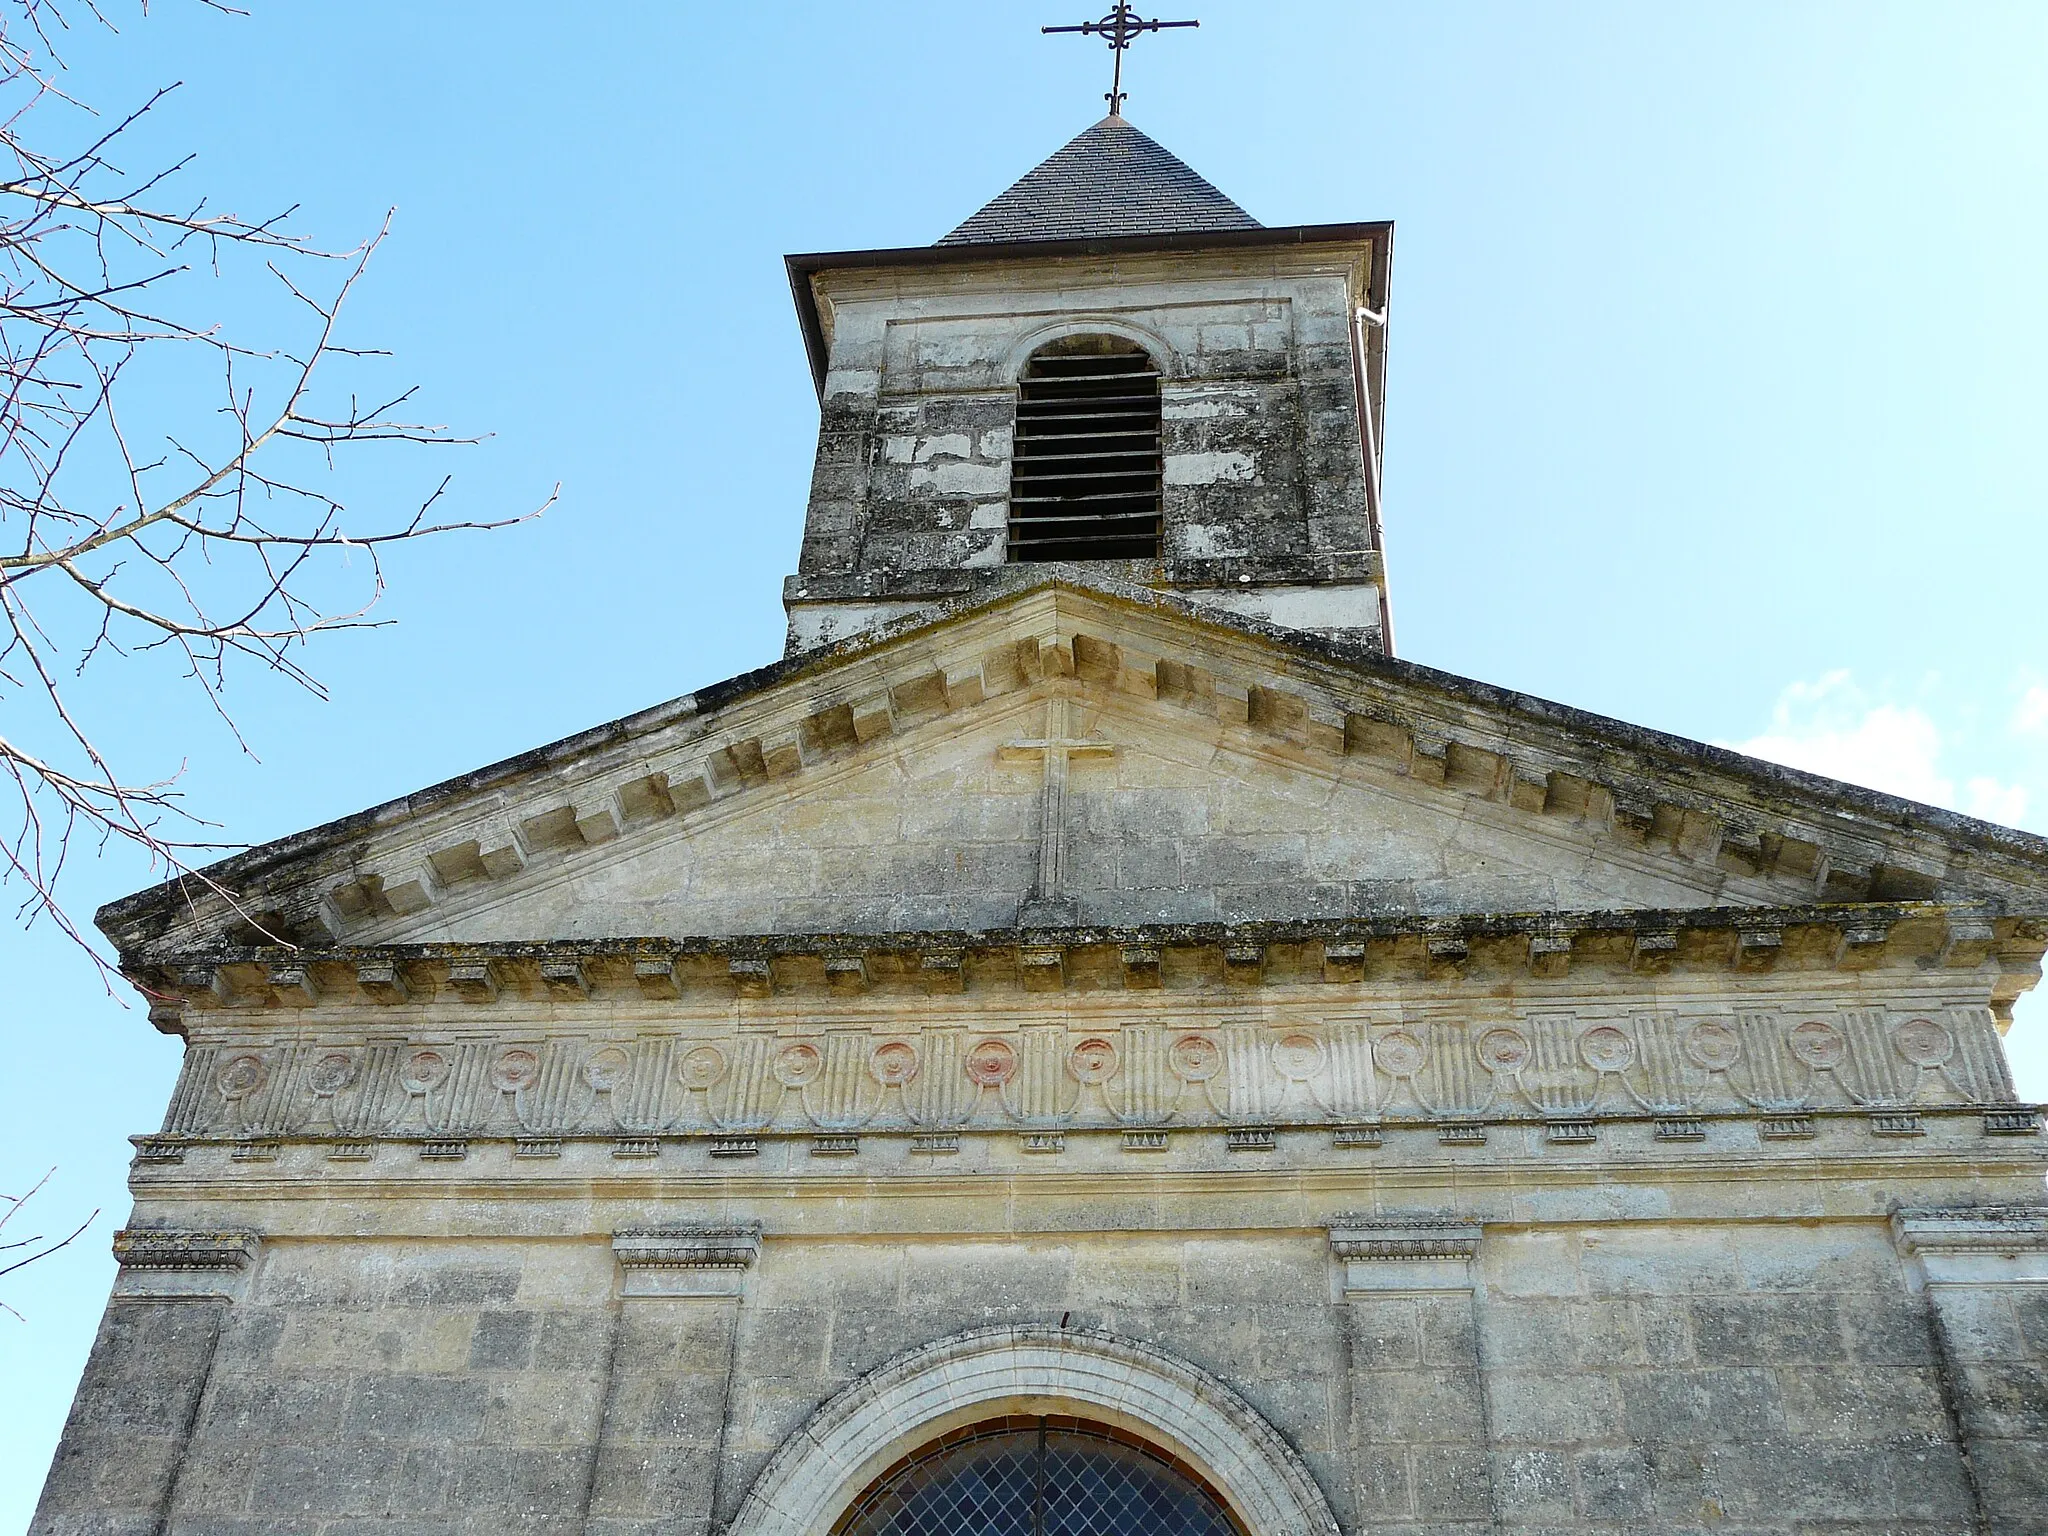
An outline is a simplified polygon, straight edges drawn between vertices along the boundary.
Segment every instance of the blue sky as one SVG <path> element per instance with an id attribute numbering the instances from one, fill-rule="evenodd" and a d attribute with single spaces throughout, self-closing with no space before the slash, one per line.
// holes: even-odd
<path id="1" fill-rule="evenodd" d="M 1433 665 L 2048 831 L 2048 634 L 2039 603 L 2048 544 L 2048 288 L 2038 278 L 2048 239 L 2048 7 L 1780 1 L 1618 5 L 1204 0 L 1201 28 L 1141 42 L 1127 76 L 1129 116 L 1268 223 L 1396 219 L 1386 472 L 1389 545 L 1400 652 Z M 779 580 L 795 559 L 816 412 L 780 256 L 931 241 L 1099 115 L 1108 68 L 1100 45 L 1036 34 L 1101 6 L 914 3 L 545 7 L 520 0 L 257 0 L 247 20 L 166 2 L 115 39 L 83 31 L 70 44 L 77 91 L 110 110 L 185 81 L 150 131 L 161 148 L 200 155 L 188 181 L 244 212 L 298 202 L 309 234 L 348 245 L 399 215 L 351 317 L 354 339 L 390 347 L 434 419 L 496 434 L 456 463 L 455 507 L 489 517 L 563 497 L 539 524 L 401 554 L 379 630 L 335 640 L 313 658 L 332 695 L 324 704 L 246 676 L 232 694 L 259 762 L 202 717 L 166 670 L 105 671 L 80 700 L 139 771 L 177 769 L 193 804 L 251 842 L 318 822 L 762 663 L 780 652 Z M 25 1524 L 111 1277 L 105 1238 L 125 1210 L 126 1136 L 156 1126 L 177 1054 L 47 931 L 0 930 L 9 1070 L 0 1076 L 0 1183 L 57 1166 L 45 1218 L 106 1209 L 78 1248 L 8 1283 L 28 1323 L 0 1322 L 0 1530 Z M 438 471 L 397 457 L 345 483 L 358 506 L 400 505 Z M 2025 1085 L 2048 1099 L 2048 1010 L 2033 1004 L 2011 1040 Z M 84 910 L 149 878 L 118 856 L 77 868 L 70 899 Z"/>

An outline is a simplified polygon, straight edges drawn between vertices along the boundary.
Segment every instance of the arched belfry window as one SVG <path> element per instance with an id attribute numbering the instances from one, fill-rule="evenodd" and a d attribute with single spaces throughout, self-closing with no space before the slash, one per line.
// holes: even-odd
<path id="1" fill-rule="evenodd" d="M 886 1469 L 836 1524 L 832 1536 L 1244 1536 L 1220 1498 L 1197 1473 L 1164 1452 L 1107 1426 L 1073 1418 L 1012 1416 L 948 1434 Z"/>
<path id="2" fill-rule="evenodd" d="M 1008 560 L 1031 561 L 1156 558 L 1160 555 L 1162 472 L 1160 372 L 1148 353 L 1118 336 L 1082 335 L 1056 341 L 1030 356 L 1020 380 L 1012 469 L 1008 535 Z"/>

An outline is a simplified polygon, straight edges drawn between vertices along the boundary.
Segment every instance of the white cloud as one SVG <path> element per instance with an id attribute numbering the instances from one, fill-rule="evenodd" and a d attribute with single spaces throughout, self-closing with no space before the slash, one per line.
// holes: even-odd
<path id="1" fill-rule="evenodd" d="M 2015 736 L 2048 738 L 2048 685 L 2037 685 L 2030 686 L 2023 694 L 2012 718 L 2011 729 Z"/>
<path id="2" fill-rule="evenodd" d="M 2027 788 L 2019 785 L 2004 785 L 1987 777 L 1974 777 L 1966 783 L 1963 809 L 1971 815 L 2010 826 L 2017 826 L 2025 817 L 2029 801 Z"/>
<path id="3" fill-rule="evenodd" d="M 1847 671 L 1833 671 L 1814 682 L 1792 683 L 1778 698 L 1768 731 L 1735 745 L 1736 750 L 1782 764 L 2008 824 L 2022 820 L 2029 802 L 2026 788 L 1978 775 L 1961 787 L 1942 768 L 1943 732 L 1919 706 L 1871 701 Z M 2038 693 L 2043 729 L 2048 732 L 2048 689 L 2034 689 L 2028 699 Z"/>

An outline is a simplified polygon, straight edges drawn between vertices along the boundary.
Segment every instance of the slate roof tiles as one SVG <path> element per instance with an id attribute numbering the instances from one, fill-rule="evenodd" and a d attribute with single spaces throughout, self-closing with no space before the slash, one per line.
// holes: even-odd
<path id="1" fill-rule="evenodd" d="M 1258 221 L 1166 149 L 1117 115 L 1096 122 L 936 244 L 951 245 L 1257 229 Z"/>

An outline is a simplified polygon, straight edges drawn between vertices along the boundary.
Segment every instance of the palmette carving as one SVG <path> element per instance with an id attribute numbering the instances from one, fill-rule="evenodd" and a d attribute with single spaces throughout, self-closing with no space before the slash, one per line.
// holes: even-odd
<path id="1" fill-rule="evenodd" d="M 1371 1050 L 1370 1025 L 1364 1020 L 1348 1019 L 1336 1022 L 1330 1029 L 1331 1060 L 1327 1083 L 1329 1098 L 1326 1106 L 1334 1117 L 1345 1121 L 1377 1114 L 1379 1100 Z"/>
<path id="2" fill-rule="evenodd" d="M 1433 1022 L 1429 1036 L 1430 1055 L 1429 1070 L 1434 1088 L 1432 1111 L 1441 1118 L 1470 1119 L 1479 1115 L 1492 1098 L 1493 1080 L 1482 1069 L 1472 1048 L 1469 1028 L 1462 1022 L 1442 1019 Z"/>
<path id="3" fill-rule="evenodd" d="M 802 1089 L 800 1102 L 805 1115 L 820 1131 L 842 1133 L 860 1129 L 874 1112 L 875 1096 L 868 1092 L 871 1082 L 866 1065 L 873 1042 L 865 1034 L 853 1031 L 835 1031 L 824 1037 L 825 1068 L 818 1082 Z"/>
<path id="4" fill-rule="evenodd" d="M 2008 1065 L 1990 1010 L 1982 1007 L 1948 1009 L 1947 1020 L 1958 1041 L 1957 1057 L 1950 1065 L 1952 1083 L 1974 1085 L 1979 1089 L 1978 1101 L 1986 1103 L 2010 1103 L 2017 1098 Z"/>
<path id="5" fill-rule="evenodd" d="M 1670 1012 L 1644 1010 L 1631 1014 L 1629 1028 L 1639 1054 L 1637 1072 L 1623 1082 L 1640 1108 L 1656 1115 L 1684 1114 L 1694 1108 L 1683 1051 L 1681 1026 L 1676 1016 Z"/>
<path id="6" fill-rule="evenodd" d="M 944 1029 L 925 1032 L 919 1068 L 904 1097 L 911 1124 L 921 1129 L 950 1130 L 962 1126 L 978 1103 L 980 1085 L 968 1074 L 965 1032 L 957 1029 Z"/>
<path id="7" fill-rule="evenodd" d="M 1235 1122 L 1261 1124 L 1268 1122 L 1271 1104 L 1279 1097 L 1279 1084 L 1269 1081 L 1270 1069 L 1259 1024 L 1247 1021 L 1233 1023 L 1220 1032 L 1228 1096 L 1226 1118 Z"/>
<path id="8" fill-rule="evenodd" d="M 1530 1105 L 1548 1117 L 1590 1115 L 1598 1079 L 1587 1071 L 1577 1045 L 1582 1026 L 1577 1014 L 1552 1011 L 1532 1018 L 1532 1061 L 1515 1075 L 1515 1084 Z"/>
<path id="9" fill-rule="evenodd" d="M 629 1037 L 196 1043 L 189 1051 L 163 1134 L 258 1142 L 299 1135 L 355 1143 L 378 1138 L 748 1135 L 776 1131 L 844 1135 L 872 1129 L 939 1134 L 980 1127 L 1050 1133 L 1070 1128 L 1346 1124 L 1366 1120 L 1466 1121 L 1751 1113 L 1774 1116 L 2015 1103 L 1988 1009 L 1584 1013 L 1560 1010 L 1505 1017 L 1269 1017 L 1251 1011 L 1191 1028 L 1157 1020 L 1085 1027 L 1049 1022 L 1004 1030 L 949 1023 L 881 1036 L 854 1027 L 807 1032 L 647 1030 Z"/>
<path id="10" fill-rule="evenodd" d="M 1122 1030 L 1122 1068 L 1108 1096 L 1109 1109 L 1118 1121 L 1130 1127 L 1147 1127 L 1162 1124 L 1176 1111 L 1185 1082 L 1172 1071 L 1165 1031 L 1154 1025 L 1131 1025 Z"/>
<path id="11" fill-rule="evenodd" d="M 721 1080 L 728 1086 L 721 1129 L 733 1132 L 753 1132 L 767 1128 L 776 1118 L 785 1095 L 784 1087 L 774 1078 L 773 1059 L 777 1042 L 758 1035 L 742 1038 L 726 1056 L 728 1070 Z"/>
<path id="12" fill-rule="evenodd" d="M 1021 1065 L 1015 1077 L 1001 1085 L 1001 1104 L 1017 1124 L 1033 1127 L 1053 1127 L 1066 1123 L 1078 1094 L 1066 1071 L 1066 1058 L 1071 1042 L 1071 1031 L 1056 1026 L 1024 1029 L 1017 1040 Z"/>

